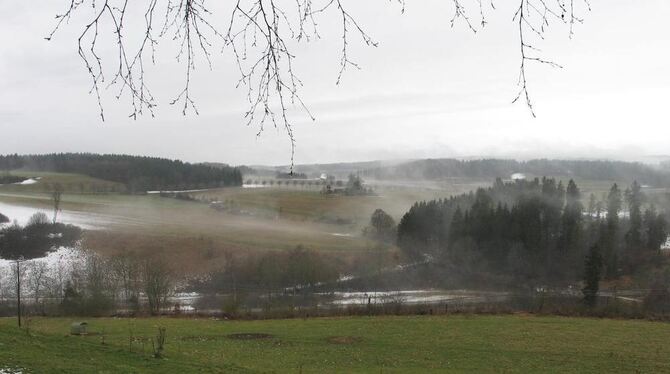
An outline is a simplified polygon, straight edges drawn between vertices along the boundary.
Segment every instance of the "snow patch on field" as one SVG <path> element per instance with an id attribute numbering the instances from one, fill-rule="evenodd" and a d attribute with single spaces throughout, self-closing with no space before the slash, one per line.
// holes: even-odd
<path id="1" fill-rule="evenodd" d="M 4 367 L 0 368 L 0 374 L 21 374 L 23 373 L 23 369 L 19 368 L 15 368 Z"/>
<path id="2" fill-rule="evenodd" d="M 341 237 L 353 237 L 353 235 L 349 233 L 331 233 L 332 236 Z"/>
<path id="3" fill-rule="evenodd" d="M 14 184 L 23 185 L 30 185 L 38 183 L 38 180 L 35 178 L 29 178 L 21 182 L 20 182 Z"/>
<path id="4" fill-rule="evenodd" d="M 145 193 L 150 194 L 158 194 L 165 193 L 169 194 L 186 193 L 204 192 L 209 191 L 214 189 L 191 189 L 189 190 L 160 190 L 148 191 Z"/>
<path id="5" fill-rule="evenodd" d="M 60 266 L 70 266 L 82 260 L 83 256 L 81 250 L 69 247 L 61 247 L 44 257 L 30 260 L 35 263 L 43 263 L 50 269 L 56 268 Z M 14 261 L 0 259 L 0 270 L 6 270 L 13 266 Z"/>

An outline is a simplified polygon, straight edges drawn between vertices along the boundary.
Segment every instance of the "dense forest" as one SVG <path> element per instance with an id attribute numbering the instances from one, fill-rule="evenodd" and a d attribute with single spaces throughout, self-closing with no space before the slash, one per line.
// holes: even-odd
<path id="1" fill-rule="evenodd" d="M 508 280 L 511 284 L 522 285 L 552 284 L 559 285 L 571 284 L 581 279 L 587 271 L 586 266 L 598 267 L 598 276 L 608 279 L 637 274 L 654 266 L 655 262 L 661 261 L 660 250 L 668 235 L 667 217 L 654 206 L 642 191 L 641 187 L 636 181 L 623 192 L 615 183 L 603 200 L 593 195 L 584 200 L 575 181 L 570 180 L 565 187 L 562 182 L 549 178 L 505 183 L 499 179 L 489 188 L 447 199 L 416 203 L 403 217 L 398 226 L 398 244 L 407 255 L 416 258 L 430 256 L 463 272 L 492 274 Z"/>
<path id="2" fill-rule="evenodd" d="M 214 167 L 201 164 L 192 164 L 176 160 L 150 157 L 123 155 L 104 155 L 84 153 L 62 153 L 58 154 L 32 155 L 0 155 L 0 171 L 24 170 L 82 174 L 93 177 L 124 184 L 130 192 L 143 192 L 149 190 L 173 190 L 207 188 L 227 186 L 238 186 L 242 184 L 242 174 L 239 169 L 227 166 L 220 166 Z"/>
<path id="3" fill-rule="evenodd" d="M 670 184 L 670 174 L 667 169 L 653 167 L 646 164 L 617 161 L 559 160 L 542 159 L 526 161 L 495 159 L 469 160 L 445 159 L 428 159 L 414 161 L 398 165 L 368 169 L 361 173 L 362 176 L 378 179 L 438 180 L 448 178 L 466 177 L 471 178 L 495 178 L 501 176 L 509 176 L 515 173 L 524 173 L 533 175 L 564 176 L 571 178 L 583 178 L 615 181 L 620 180 L 636 180 L 641 183 L 656 186 L 666 186 Z"/>

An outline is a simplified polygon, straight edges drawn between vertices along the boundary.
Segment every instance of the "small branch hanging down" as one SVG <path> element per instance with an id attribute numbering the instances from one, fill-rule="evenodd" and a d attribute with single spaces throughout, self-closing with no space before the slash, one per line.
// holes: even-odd
<path id="1" fill-rule="evenodd" d="M 195 64 L 196 50 L 201 51 L 211 71 L 212 66 L 210 50 L 213 46 L 207 35 L 209 34 L 213 37 L 224 38 L 217 29 L 205 18 L 212 15 L 211 11 L 206 8 L 203 0 L 168 0 L 164 24 L 159 37 L 170 35 L 172 40 L 179 43 L 179 48 L 176 58 L 179 62 L 185 60 L 186 73 L 184 87 L 169 104 L 174 105 L 183 100 L 182 114 L 186 116 L 189 106 L 196 114 L 200 114 L 190 93 L 191 72 L 195 70 Z"/>
<path id="2" fill-rule="evenodd" d="M 537 117 L 529 94 L 527 76 L 527 63 L 533 62 L 547 65 L 554 68 L 564 68 L 555 62 L 538 56 L 541 51 L 529 40 L 529 35 L 533 36 L 544 41 L 544 35 L 550 24 L 550 19 L 569 25 L 569 37 L 573 37 L 573 27 L 576 22 L 583 22 L 581 18 L 575 17 L 574 0 L 570 0 L 567 7 L 564 0 L 519 0 L 519 5 L 514 15 L 513 20 L 518 26 L 520 55 L 521 59 L 517 84 L 519 88 L 517 95 L 512 102 L 515 103 L 523 97 L 532 116 Z M 589 2 L 583 0 L 589 9 Z"/>
<path id="3" fill-rule="evenodd" d="M 373 40 L 358 23 L 344 8 L 339 0 L 336 1 L 337 9 L 341 15 L 342 23 L 342 41 L 343 45 L 341 54 L 340 67 L 336 83 L 338 85 L 341 83 L 342 77 L 348 65 L 360 70 L 361 69 L 359 65 L 351 60 L 350 59 L 348 53 L 348 44 L 349 28 L 352 26 L 360 35 L 367 46 L 377 47 L 378 43 Z M 404 9 L 404 3 L 403 5 L 403 11 Z"/>
<path id="4" fill-rule="evenodd" d="M 100 90 L 106 80 L 103 68 L 103 60 L 98 48 L 98 39 L 102 22 L 110 23 L 116 45 L 116 67 L 111 79 L 105 88 L 116 86 L 118 90 L 116 95 L 117 99 L 127 93 L 130 98 L 132 110 L 129 117 L 136 118 L 146 109 L 154 116 L 155 100 L 145 82 L 144 56 L 147 49 L 151 51 L 152 59 L 157 40 L 152 36 L 153 17 L 158 0 L 150 0 L 145 13 L 146 31 L 140 43 L 138 51 L 134 54 L 129 53 L 124 40 L 124 31 L 126 11 L 129 0 L 113 2 L 109 0 L 95 2 L 87 0 L 71 0 L 68 8 L 64 13 L 56 15 L 57 23 L 55 27 L 46 39 L 51 40 L 57 31 L 70 20 L 74 12 L 85 4 L 90 2 L 94 12 L 92 19 L 85 25 L 77 40 L 77 50 L 92 80 L 92 86 L 90 92 L 95 92 L 100 112 L 101 120 L 105 119 Z"/>
<path id="5" fill-rule="evenodd" d="M 361 36 L 364 44 L 368 46 L 378 46 L 346 9 L 340 0 L 329 0 L 319 7 L 315 7 L 315 2 L 311 0 L 296 0 L 297 18 L 292 18 L 273 0 L 243 2 L 238 0 L 232 12 L 230 22 L 224 38 L 226 47 L 232 51 L 241 76 L 237 86 L 245 85 L 248 89 L 247 94 L 249 108 L 245 115 L 248 125 L 255 124 L 259 126 L 258 136 L 264 131 L 266 123 L 270 122 L 274 128 L 283 127 L 291 142 L 291 165 L 293 165 L 296 145 L 293 128 L 288 111 L 290 106 L 301 108 L 311 119 L 315 119 L 298 93 L 303 84 L 294 70 L 294 55 L 289 48 L 289 40 L 308 41 L 319 38 L 317 18 L 334 8 L 342 19 L 342 34 L 343 46 L 337 83 L 341 81 L 342 76 L 348 65 L 358 68 L 358 65 L 350 60 L 348 52 L 350 27 Z M 260 52 L 254 55 L 254 51 Z"/>
<path id="6" fill-rule="evenodd" d="M 583 19 L 576 15 L 575 6 L 575 0 L 536 0 L 518 0 L 519 4 L 512 19 L 518 27 L 519 43 L 521 60 L 517 84 L 519 91 L 512 102 L 516 103 L 523 97 L 532 116 L 536 116 L 528 88 L 527 71 L 528 63 L 534 62 L 548 65 L 555 68 L 562 68 L 562 66 L 552 61 L 539 56 L 540 51 L 531 40 L 531 36 L 544 41 L 544 36 L 550 25 L 550 19 L 569 26 L 569 37 L 574 36 L 574 24 L 583 23 Z M 470 30 L 476 33 L 478 30 L 472 22 L 460 0 L 453 0 L 454 14 L 450 21 L 452 28 L 458 19 L 462 19 Z M 485 6 L 482 0 L 477 0 L 479 8 L 481 28 L 485 27 L 487 23 Z M 588 0 L 579 0 L 585 4 L 587 9 L 591 9 Z M 496 10 L 494 2 L 490 0 L 489 6 L 492 10 Z"/>

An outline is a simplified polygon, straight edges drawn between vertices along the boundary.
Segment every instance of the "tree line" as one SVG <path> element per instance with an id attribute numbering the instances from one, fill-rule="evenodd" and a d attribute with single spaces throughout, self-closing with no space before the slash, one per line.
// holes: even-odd
<path id="1" fill-rule="evenodd" d="M 0 176 L 0 185 L 5 184 L 12 184 L 21 182 L 25 180 L 26 178 L 21 177 L 8 174 L 9 173 L 5 173 L 1 175 Z"/>
<path id="2" fill-rule="evenodd" d="M 455 271 L 496 276 L 514 285 L 568 285 L 580 280 L 596 267 L 598 277 L 613 279 L 626 275 L 634 275 L 661 263 L 660 250 L 668 235 L 667 217 L 650 202 L 636 181 L 623 192 L 617 184 L 613 184 L 607 195 L 600 199 L 592 194 L 584 205 L 581 191 L 572 179 L 566 185 L 552 178 L 536 179 L 530 181 L 522 180 L 505 183 L 498 178 L 492 187 L 446 199 L 416 203 L 402 218 L 398 226 L 398 244 L 407 255 L 415 258 L 430 256 L 451 267 Z"/>
<path id="3" fill-rule="evenodd" d="M 202 292 L 202 296 L 194 306 L 211 310 L 220 311 L 233 315 L 250 306 L 256 306 L 266 309 L 286 306 L 293 300 L 307 300 L 312 296 L 314 287 L 335 282 L 339 278 L 338 266 L 330 258 L 299 246 L 287 252 L 269 252 L 262 254 L 240 256 L 226 251 L 220 268 L 202 277 L 185 278 L 177 269 L 177 264 L 171 264 L 157 255 L 144 254 L 122 250 L 116 253 L 103 256 L 74 246 L 64 252 L 59 252 L 57 258 L 32 258 L 22 263 L 20 268 L 15 265 L 0 267 L 0 315 L 14 315 L 19 289 L 23 295 L 22 315 L 75 315 L 146 314 L 179 313 L 181 306 L 178 299 L 173 299 L 178 289 Z"/>
<path id="4" fill-rule="evenodd" d="M 464 160 L 449 159 L 429 159 L 414 161 L 398 165 L 368 169 L 362 172 L 362 175 L 376 179 L 391 179 L 436 180 L 448 178 L 483 178 L 490 179 L 502 176 L 508 176 L 514 173 L 524 173 L 534 175 L 568 176 L 572 178 L 583 178 L 605 180 L 636 180 L 642 183 L 657 186 L 670 185 L 670 174 L 667 169 L 657 168 L 639 163 L 616 161 L 594 160 L 558 160 L 540 159 L 525 161 L 498 159 Z"/>
<path id="5" fill-rule="evenodd" d="M 233 315 L 239 312 L 242 307 L 260 301 L 258 306 L 264 309 L 269 309 L 287 302 L 286 298 L 290 298 L 289 305 L 297 295 L 305 299 L 311 296 L 314 288 L 335 283 L 339 277 L 341 262 L 334 258 L 305 248 L 300 244 L 293 249 L 285 252 L 281 251 L 271 251 L 261 254 L 240 256 L 230 252 L 224 254 L 225 260 L 220 269 L 212 272 L 202 280 L 193 280 L 190 286 L 209 295 L 220 294 L 228 295 L 223 302 L 224 312 Z"/>
<path id="6" fill-rule="evenodd" d="M 242 185 L 242 172 L 237 168 L 226 166 L 213 166 L 201 164 L 192 164 L 180 161 L 154 157 L 123 155 L 105 155 L 85 153 L 55 153 L 40 155 L 0 155 L 0 170 L 8 171 L 20 169 L 34 171 L 41 171 L 82 174 L 92 177 L 124 184 L 129 192 L 134 193 L 150 190 L 174 190 L 207 188 Z"/>

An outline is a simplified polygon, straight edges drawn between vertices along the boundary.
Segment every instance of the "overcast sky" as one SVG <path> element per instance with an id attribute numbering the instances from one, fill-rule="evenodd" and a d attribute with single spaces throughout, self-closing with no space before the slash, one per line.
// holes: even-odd
<path id="1" fill-rule="evenodd" d="M 567 29 L 557 24 L 540 45 L 543 55 L 565 66 L 562 70 L 532 65 L 527 74 L 537 116 L 534 120 L 523 104 L 510 104 L 515 95 L 519 61 L 518 35 L 512 20 L 514 2 L 502 1 L 488 16 L 489 24 L 475 36 L 460 22 L 452 29 L 449 23 L 453 10 L 448 0 L 407 0 L 406 13 L 401 15 L 397 6 L 384 0 L 350 1 L 351 11 L 379 43 L 379 48 L 364 48 L 354 43 L 350 52 L 362 70 L 349 69 L 338 87 L 336 83 L 341 46 L 340 21 L 333 12 L 320 20 L 322 40 L 296 46 L 296 70 L 305 84 L 301 94 L 317 120 L 312 122 L 296 111 L 293 115 L 297 144 L 296 163 L 313 163 L 383 159 L 488 156 L 522 158 L 539 157 L 636 159 L 648 155 L 670 154 L 670 120 L 667 107 L 670 96 L 670 0 L 591 0 L 592 11 L 584 14 L 585 24 L 576 26 L 574 39 L 569 40 Z M 159 107 L 155 118 L 128 119 L 129 106 L 115 99 L 112 91 L 102 95 L 107 121 L 101 123 L 94 95 L 89 95 L 90 81 L 76 51 L 76 37 L 82 18 L 73 20 L 51 43 L 44 40 L 54 22 L 53 16 L 70 0 L 0 1 L 0 153 L 92 152 L 142 154 L 196 161 L 216 161 L 234 164 L 288 164 L 291 151 L 285 133 L 270 128 L 257 138 L 257 128 L 244 126 L 245 89 L 235 87 L 237 76 L 228 53 L 215 57 L 213 72 L 199 62 L 192 87 L 201 115 L 182 116 L 180 109 L 168 104 L 178 91 L 185 69 L 174 61 L 175 49 L 165 42 L 157 56 L 159 64 L 148 72 Z M 289 8 L 295 1 L 284 1 Z"/>

